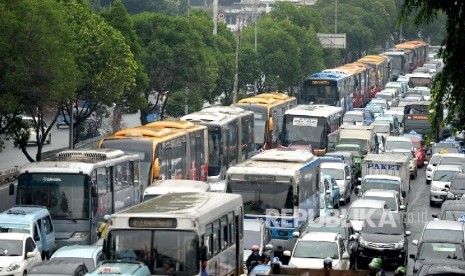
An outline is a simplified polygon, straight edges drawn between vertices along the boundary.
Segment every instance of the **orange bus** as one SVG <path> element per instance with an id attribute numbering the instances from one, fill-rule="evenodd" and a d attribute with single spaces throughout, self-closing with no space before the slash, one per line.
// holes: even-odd
<path id="1" fill-rule="evenodd" d="M 276 148 L 279 144 L 279 136 L 282 129 L 284 113 L 289 109 L 295 107 L 297 104 L 297 100 L 295 97 L 289 96 L 283 93 L 273 92 L 271 93 L 265 93 L 257 95 L 256 96 L 242 99 L 234 105 L 245 110 L 249 110 L 254 112 L 254 145 L 255 150 Z"/>
<path id="2" fill-rule="evenodd" d="M 207 181 L 208 171 L 208 138 L 207 127 L 184 121 L 158 121 L 147 125 L 121 130 L 110 136 L 102 139 L 99 143 L 99 148 L 107 148 L 120 149 L 126 152 L 137 153 L 140 158 L 140 171 L 141 179 L 139 180 L 143 188 L 151 185 L 153 181 L 160 179 L 185 179 Z"/>
<path id="3" fill-rule="evenodd" d="M 391 62 L 390 57 L 382 55 L 368 55 L 359 59 L 358 62 L 365 64 L 373 69 L 371 72 L 372 76 L 371 75 L 371 80 L 375 80 L 371 87 L 370 92 L 370 97 L 375 97 L 376 93 L 384 89 L 385 85 L 391 78 Z"/>
<path id="4" fill-rule="evenodd" d="M 395 45 L 394 49 L 409 51 L 409 66 L 410 72 L 413 72 L 417 67 L 421 67 L 426 62 L 428 55 L 428 50 L 429 46 L 426 42 L 420 41 L 408 41 L 403 43 Z"/>

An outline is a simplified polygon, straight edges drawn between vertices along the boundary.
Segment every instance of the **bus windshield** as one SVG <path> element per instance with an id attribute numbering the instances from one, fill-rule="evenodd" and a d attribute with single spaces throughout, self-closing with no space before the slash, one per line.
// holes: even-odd
<path id="1" fill-rule="evenodd" d="M 399 55 L 399 56 L 392 55 L 391 57 L 390 55 L 392 67 L 394 70 L 395 68 L 397 72 L 402 72 L 403 66 L 403 57 Z"/>
<path id="2" fill-rule="evenodd" d="M 350 138 L 341 138 L 339 142 L 341 144 L 355 144 L 360 146 L 360 151 L 363 153 L 361 154 L 366 154 L 368 150 L 367 145 L 367 141 L 366 139 Z"/>
<path id="3" fill-rule="evenodd" d="M 89 183 L 88 178 L 83 174 L 65 174 L 43 173 L 29 173 L 27 174 L 21 174 L 18 179 L 18 191 L 16 203 L 20 205 L 41 205 L 47 207 L 51 215 L 52 219 L 89 219 Z"/>
<path id="4" fill-rule="evenodd" d="M 293 186 L 288 184 L 267 182 L 268 183 L 242 181 L 238 182 L 232 182 L 228 183 L 228 189 L 231 193 L 240 194 L 242 197 L 244 205 L 244 211 L 246 214 L 265 215 L 267 209 L 277 209 L 275 210 L 289 209 L 293 209 Z"/>
<path id="5" fill-rule="evenodd" d="M 409 80 L 411 87 L 424 87 L 431 88 L 432 83 L 432 79 L 428 77 L 417 77 L 411 76 Z"/>
<path id="6" fill-rule="evenodd" d="M 302 144 L 309 144 L 316 148 L 326 148 L 326 139 L 325 130 L 324 123 L 325 125 L 324 119 L 320 118 L 316 118 L 300 116 L 285 115 L 283 133 L 283 145 L 288 146 L 295 143 Z"/>
<path id="7" fill-rule="evenodd" d="M 221 166 L 219 150 L 221 146 L 220 135 L 219 131 L 209 130 L 208 134 L 209 148 L 209 158 L 208 175 L 211 176 L 215 176 L 220 174 Z"/>
<path id="8" fill-rule="evenodd" d="M 140 176 L 139 180 L 142 187 L 146 187 L 150 185 L 152 178 L 151 171 L 153 156 L 154 149 L 153 148 L 153 141 L 141 139 L 116 139 L 114 140 L 104 140 L 102 147 L 105 148 L 119 149 L 123 151 L 128 154 L 137 154 L 140 159 Z"/>
<path id="9" fill-rule="evenodd" d="M 317 85 L 313 84 L 318 80 L 307 80 L 304 84 L 302 96 L 302 100 L 304 103 L 325 104 L 336 106 L 340 106 L 340 100 L 341 96 L 338 92 L 337 86 L 333 85 Z M 328 81 L 323 81 L 326 82 Z"/>
<path id="10" fill-rule="evenodd" d="M 109 255 L 112 259 L 119 260 L 123 260 L 142 261 L 148 266 L 152 274 L 159 275 L 167 275 L 164 266 L 170 266 L 173 272 L 171 275 L 197 275 L 199 272 L 200 259 L 199 248 L 199 237 L 195 232 L 182 230 L 169 230 L 132 229 L 128 230 L 112 230 L 108 233 Z"/>

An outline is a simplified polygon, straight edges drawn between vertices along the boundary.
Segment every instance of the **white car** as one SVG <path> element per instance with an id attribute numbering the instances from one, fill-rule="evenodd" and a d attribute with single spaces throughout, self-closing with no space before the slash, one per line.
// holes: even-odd
<path id="1" fill-rule="evenodd" d="M 463 171 L 461 165 L 443 165 L 439 164 L 434 171 L 432 178 L 430 190 L 430 206 L 434 206 L 437 203 L 442 203 L 446 200 L 448 191 L 449 191 L 449 186 L 452 179 L 456 174 Z"/>
<path id="2" fill-rule="evenodd" d="M 27 143 L 28 144 L 37 144 L 37 135 L 36 130 L 34 127 L 34 118 L 32 117 L 26 116 L 22 116 L 21 119 L 29 126 L 28 130 L 30 135 L 29 134 L 29 139 Z M 51 133 L 49 133 L 47 139 L 45 140 L 45 144 L 51 144 Z M 17 144 L 15 141 L 14 144 L 15 148 L 17 145 Z M 41 139 L 41 134 L 39 134 L 39 139 Z M 45 124 L 44 128 L 46 129 L 47 127 Z"/>
<path id="3" fill-rule="evenodd" d="M 369 199 L 359 199 L 351 203 L 348 211 L 348 215 L 347 219 L 349 220 L 353 227 L 356 232 L 359 232 L 361 229 L 365 220 L 366 219 L 372 216 L 380 216 L 384 212 L 390 211 L 385 201 Z"/>
<path id="4" fill-rule="evenodd" d="M 6 275 L 21 276 L 26 275 L 31 268 L 42 261 L 41 255 L 34 241 L 30 235 L 26 233 L 0 233 L 0 267 L 2 268 L 0 271 L 0 275 Z"/>
<path id="5" fill-rule="evenodd" d="M 426 169 L 426 182 L 427 184 L 431 183 L 433 173 L 436 167 L 439 163 L 441 159 L 442 155 L 443 154 L 437 153 L 435 154 L 433 154 L 429 161 L 429 162 Z"/>
<path id="6" fill-rule="evenodd" d="M 421 239 L 425 238 L 430 239 L 437 237 L 444 236 L 465 239 L 465 225 L 463 222 L 447 220 L 433 220 L 427 222 L 424 227 L 421 235 Z M 418 240 L 411 240 L 414 245 L 418 244 Z"/>
<path id="7" fill-rule="evenodd" d="M 363 194 L 362 199 L 369 199 L 385 201 L 387 207 L 391 212 L 395 213 L 399 213 L 402 211 L 406 211 L 406 206 L 402 204 L 401 195 L 400 197 L 399 192 L 392 190 L 374 189 L 372 189 L 367 191 Z"/>
<path id="8" fill-rule="evenodd" d="M 385 152 L 392 152 L 396 150 L 402 149 L 409 150 L 413 153 L 414 146 L 410 138 L 409 137 L 399 136 L 390 136 L 386 138 Z"/>
<path id="9" fill-rule="evenodd" d="M 324 175 L 328 175 L 332 176 L 335 180 L 339 188 L 340 196 L 340 202 L 344 205 L 350 200 L 351 192 L 351 183 L 352 177 L 350 173 L 349 167 L 344 163 L 330 162 L 325 162 L 320 165 L 320 172 Z"/>
<path id="10" fill-rule="evenodd" d="M 323 269 L 323 260 L 328 257 L 332 259 L 332 269 L 337 270 L 350 270 L 350 265 L 349 254 L 346 250 L 343 239 L 339 233 L 327 232 L 310 232 L 312 233 L 307 233 L 297 240 L 292 253 L 288 250 L 287 250 L 282 253 L 286 256 L 290 256 L 289 265 L 291 267 L 310 269 Z"/>

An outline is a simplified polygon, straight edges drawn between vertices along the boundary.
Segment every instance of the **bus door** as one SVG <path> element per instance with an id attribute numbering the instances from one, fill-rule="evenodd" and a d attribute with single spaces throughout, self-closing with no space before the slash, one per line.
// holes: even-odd
<path id="1" fill-rule="evenodd" d="M 200 136 L 199 134 L 195 134 L 191 142 L 191 158 L 190 163 L 191 161 L 190 174 L 190 179 L 193 180 L 197 180 L 206 181 L 206 176 L 202 171 L 202 165 L 204 165 L 204 161 L 202 157 L 203 153 L 203 148 L 202 144 L 203 140 Z"/>

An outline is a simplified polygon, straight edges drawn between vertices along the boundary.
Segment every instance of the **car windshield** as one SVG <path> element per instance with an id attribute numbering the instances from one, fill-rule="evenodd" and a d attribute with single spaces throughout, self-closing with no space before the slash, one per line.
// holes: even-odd
<path id="1" fill-rule="evenodd" d="M 345 114 L 343 118 L 343 122 L 347 123 L 351 123 L 355 121 L 356 122 L 363 122 L 363 115 L 361 114 Z"/>
<path id="2" fill-rule="evenodd" d="M 390 190 L 399 191 L 400 187 L 400 182 L 396 180 L 382 179 L 370 178 L 366 178 L 363 183 L 365 192 L 366 191 L 372 189 L 377 189 Z"/>
<path id="3" fill-rule="evenodd" d="M 372 124 L 374 127 L 375 132 L 380 133 L 389 133 L 390 131 L 390 125 L 388 124 Z"/>
<path id="4" fill-rule="evenodd" d="M 463 219 L 465 215 L 465 210 L 446 210 L 448 211 L 444 211 L 441 217 L 442 220 L 451 220 L 456 221 L 463 220 Z"/>
<path id="5" fill-rule="evenodd" d="M 343 239 L 347 239 L 346 231 L 345 227 L 339 224 L 325 223 L 326 224 L 311 223 L 306 227 L 305 231 L 308 232 L 324 232 L 339 233 L 342 237 Z"/>
<path id="6" fill-rule="evenodd" d="M 381 216 L 383 209 L 366 207 L 351 207 L 348 214 L 348 219 L 351 220 L 364 220 L 373 216 Z"/>
<path id="7" fill-rule="evenodd" d="M 436 170 L 434 173 L 433 177 L 433 181 L 437 181 L 450 182 L 452 179 L 458 172 L 454 170 L 455 171 L 449 170 Z"/>
<path id="8" fill-rule="evenodd" d="M 395 220 L 391 220 L 387 219 L 386 221 L 382 220 L 372 220 L 365 222 L 365 223 L 361 231 L 362 233 L 371 234 L 395 235 L 399 235 L 403 234 L 403 230 L 401 226 L 399 221 Z"/>
<path id="9" fill-rule="evenodd" d="M 12 232 L 17 233 L 31 233 L 30 225 L 28 224 L 24 224 L 16 223 L 18 224 L 12 223 L 6 223 L 0 222 L 0 233 Z"/>
<path id="10" fill-rule="evenodd" d="M 314 258 L 323 259 L 329 257 L 333 259 L 339 259 L 337 244 L 335 242 L 319 241 L 302 241 L 302 240 L 296 244 L 294 251 L 293 257 L 300 258 Z"/>
<path id="11" fill-rule="evenodd" d="M 22 256 L 23 254 L 23 244 L 22 240 L 0 240 L 0 256 Z"/>
<path id="12" fill-rule="evenodd" d="M 435 242 L 424 242 L 419 249 L 418 259 L 422 260 L 434 258 L 435 259 L 451 259 L 464 260 L 463 250 L 463 246 L 457 243 Z"/>
<path id="13" fill-rule="evenodd" d="M 367 195 L 369 196 L 363 196 L 363 198 L 376 200 L 385 201 L 386 204 L 388 208 L 392 211 L 398 211 L 398 208 L 396 198 L 392 197 L 387 197 L 371 196 Z"/>
<path id="14" fill-rule="evenodd" d="M 377 105 L 371 105 L 366 107 L 371 110 L 374 113 L 383 113 L 383 108 L 381 106 Z"/>
<path id="15" fill-rule="evenodd" d="M 323 175 L 328 175 L 332 176 L 335 180 L 343 180 L 344 178 L 344 170 L 335 168 L 321 168 L 320 171 Z"/>
<path id="16" fill-rule="evenodd" d="M 440 154 L 453 153 L 460 153 L 458 149 L 455 147 L 434 147 L 433 150 L 433 154 L 440 153 Z"/>
<path id="17" fill-rule="evenodd" d="M 410 141 L 405 141 L 391 140 L 387 140 L 386 143 L 386 150 L 392 150 L 403 149 L 412 150 L 412 142 Z"/>
<path id="18" fill-rule="evenodd" d="M 430 160 L 430 164 L 434 165 L 435 167 L 438 164 L 441 158 L 441 155 L 433 155 Z"/>
<path id="19" fill-rule="evenodd" d="M 438 237 L 443 236 L 445 236 L 453 238 L 458 238 L 463 239 L 464 237 L 464 233 L 463 231 L 444 229 L 425 229 L 422 236 L 422 239 L 429 239 Z"/>

